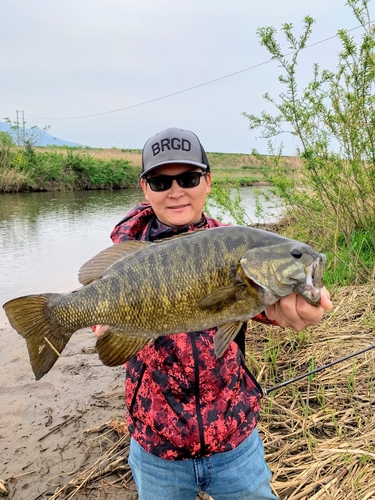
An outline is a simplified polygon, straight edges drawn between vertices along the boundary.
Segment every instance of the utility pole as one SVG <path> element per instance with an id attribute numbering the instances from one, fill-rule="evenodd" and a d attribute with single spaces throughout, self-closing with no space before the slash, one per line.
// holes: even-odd
<path id="1" fill-rule="evenodd" d="M 21 139 L 24 144 L 25 140 L 25 128 L 24 111 L 16 110 L 16 117 L 17 137 L 17 143 L 19 147 L 20 145 L 20 141 Z M 22 126 L 22 137 L 20 137 L 20 117 L 22 114 L 22 122 L 21 120 Z"/>

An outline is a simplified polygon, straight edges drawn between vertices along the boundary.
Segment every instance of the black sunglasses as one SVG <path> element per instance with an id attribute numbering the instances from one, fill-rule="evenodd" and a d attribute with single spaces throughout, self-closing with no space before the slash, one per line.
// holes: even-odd
<path id="1" fill-rule="evenodd" d="M 206 175 L 208 172 L 185 172 L 180 174 L 172 176 L 168 175 L 159 175 L 151 177 L 145 179 L 149 185 L 152 191 L 159 192 L 168 190 L 171 188 L 173 180 L 176 180 L 179 186 L 183 188 L 192 188 L 198 186 L 200 182 L 201 177 Z"/>

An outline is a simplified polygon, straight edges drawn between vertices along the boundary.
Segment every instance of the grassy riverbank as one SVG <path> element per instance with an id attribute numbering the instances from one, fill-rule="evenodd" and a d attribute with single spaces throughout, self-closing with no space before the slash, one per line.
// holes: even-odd
<path id="1" fill-rule="evenodd" d="M 138 178 L 141 171 L 141 150 L 74 148 L 18 148 L 14 146 L 0 149 L 0 193 L 40 191 L 92 189 L 114 189 L 134 187 L 138 185 Z M 270 169 L 266 158 L 243 154 L 219 153 L 208 153 L 215 183 L 242 186 L 249 186 L 265 182 Z M 299 159 L 293 158 L 287 158 L 286 163 L 293 167 Z"/>
<path id="2" fill-rule="evenodd" d="M 271 170 L 268 156 L 261 157 L 249 154 L 207 152 L 207 156 L 213 173 L 214 182 L 226 183 L 236 185 L 245 186 L 249 186 L 260 183 L 267 182 L 266 177 Z M 93 158 L 105 161 L 116 159 L 120 159 L 128 161 L 140 172 L 142 163 L 141 154 L 141 150 L 134 149 L 130 150 L 111 148 L 113 149 L 87 149 L 88 154 Z M 293 169 L 301 160 L 295 157 L 285 157 L 285 162 Z"/>
<path id="3" fill-rule="evenodd" d="M 135 186 L 138 180 L 138 168 L 125 158 L 112 156 L 105 159 L 92 155 L 86 149 L 66 148 L 21 148 L 12 147 L 0 151 L 0 192 L 5 193 L 17 192 L 70 190 L 127 188 Z"/>
<path id="4" fill-rule="evenodd" d="M 319 165 L 311 169 L 302 158 L 207 152 L 213 175 L 213 187 L 209 200 L 224 213 L 229 214 L 236 224 L 249 224 L 240 196 L 232 196 L 226 186 L 251 186 L 271 183 L 283 206 L 288 208 L 287 224 L 281 229 L 283 235 L 306 242 L 318 250 L 327 254 L 328 260 L 325 273 L 326 283 L 344 285 L 367 283 L 374 275 L 374 249 L 375 235 L 374 231 L 371 190 L 367 184 L 356 192 L 353 188 L 353 175 L 344 162 L 339 171 L 347 169 L 347 174 L 331 178 L 334 167 L 330 159 L 318 158 Z M 138 186 L 141 169 L 141 150 L 74 148 L 50 148 L 18 147 L 2 143 L 0 134 L 0 193 L 41 191 L 111 189 L 131 188 Z M 256 202 L 261 213 L 264 200 L 259 196 Z"/>

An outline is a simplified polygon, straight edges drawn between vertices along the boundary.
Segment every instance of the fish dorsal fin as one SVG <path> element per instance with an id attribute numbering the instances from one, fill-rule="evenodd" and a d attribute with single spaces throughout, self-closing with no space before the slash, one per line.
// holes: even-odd
<path id="1" fill-rule="evenodd" d="M 230 323 L 219 326 L 214 336 L 214 348 L 216 357 L 218 358 L 222 356 L 230 344 L 234 339 L 240 330 L 243 324 L 243 320 L 238 322 Z"/>
<path id="2" fill-rule="evenodd" d="M 114 245 L 102 251 L 85 263 L 80 269 L 78 275 L 79 282 L 84 285 L 86 285 L 100 278 L 107 269 L 121 259 L 122 259 L 131 255 L 147 246 L 153 244 L 150 242 L 128 240 Z"/>
<path id="3" fill-rule="evenodd" d="M 201 232 L 205 232 L 211 228 L 205 229 L 207 228 L 200 228 L 192 231 L 179 233 L 165 238 L 153 240 L 154 243 L 161 243 L 166 242 L 180 238 L 192 237 L 195 233 Z"/>
<path id="4" fill-rule="evenodd" d="M 151 340 L 150 338 L 141 337 L 139 338 L 130 336 L 122 332 L 120 332 L 110 328 L 102 335 L 98 339 L 96 343 L 96 348 L 99 357 L 103 364 L 112 367 L 121 365 L 128 361 L 131 357 L 139 351 L 145 344 Z"/>

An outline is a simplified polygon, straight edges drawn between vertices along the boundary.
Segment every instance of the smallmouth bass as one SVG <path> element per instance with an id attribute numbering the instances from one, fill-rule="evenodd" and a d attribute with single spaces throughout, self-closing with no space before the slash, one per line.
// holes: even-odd
<path id="1" fill-rule="evenodd" d="M 306 244 L 269 232 L 241 226 L 226 226 L 189 233 L 158 242 L 124 241 L 101 252 L 81 267 L 78 280 L 85 286 L 74 292 L 59 294 L 50 293 L 20 297 L 9 301 L 3 306 L 12 327 L 26 340 L 32 369 L 37 380 L 43 377 L 53 366 L 74 332 L 82 328 L 98 324 L 105 324 L 111 327 L 97 341 L 96 346 L 100 359 L 105 365 L 112 366 L 123 364 L 147 343 L 161 336 L 218 327 L 214 340 L 215 353 L 220 358 L 245 321 L 294 291 L 314 305 L 319 305 L 325 257 Z"/>

